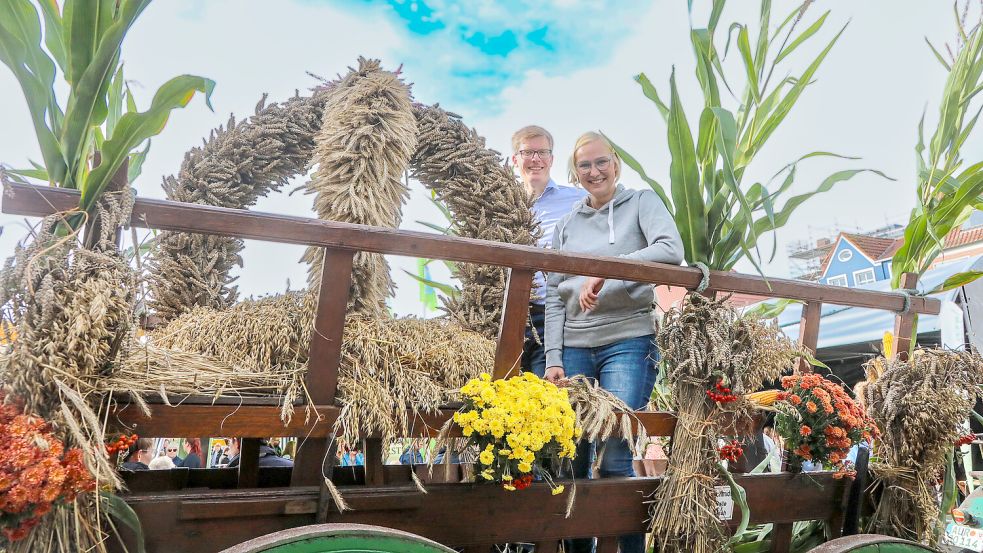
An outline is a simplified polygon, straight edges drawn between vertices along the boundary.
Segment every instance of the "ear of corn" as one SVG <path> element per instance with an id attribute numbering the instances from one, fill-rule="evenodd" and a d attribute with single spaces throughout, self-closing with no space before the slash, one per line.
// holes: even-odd
<path id="1" fill-rule="evenodd" d="M 758 406 L 771 406 L 776 402 L 780 392 L 779 390 L 767 390 L 746 394 L 744 397 L 752 404 Z"/>

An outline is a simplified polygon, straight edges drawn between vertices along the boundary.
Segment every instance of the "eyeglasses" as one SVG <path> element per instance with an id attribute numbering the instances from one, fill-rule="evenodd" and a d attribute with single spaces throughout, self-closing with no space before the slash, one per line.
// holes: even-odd
<path id="1" fill-rule="evenodd" d="M 552 149 L 538 149 L 536 150 L 519 150 L 519 155 L 523 158 L 521 159 L 530 160 L 537 156 L 541 159 L 546 159 L 552 156 Z"/>
<path id="2" fill-rule="evenodd" d="M 595 159 L 593 162 L 589 161 L 582 161 L 577 163 L 576 167 L 579 173 L 584 174 L 589 174 L 594 166 L 601 172 L 605 171 L 611 166 L 612 160 L 612 156 L 608 156 Z"/>
<path id="3" fill-rule="evenodd" d="M 167 448 L 167 452 L 177 452 L 177 448 Z"/>

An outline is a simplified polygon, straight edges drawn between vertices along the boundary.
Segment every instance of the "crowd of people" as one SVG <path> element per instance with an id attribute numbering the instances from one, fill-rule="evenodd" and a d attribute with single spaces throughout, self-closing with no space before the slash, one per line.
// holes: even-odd
<path id="1" fill-rule="evenodd" d="M 208 468 L 238 467 L 241 443 L 240 438 L 224 438 L 212 439 L 211 449 L 207 458 L 202 448 L 201 438 L 164 438 L 160 439 L 140 438 L 126 452 L 121 468 L 125 470 L 157 470 L 179 468 L 197 469 Z M 294 464 L 290 455 L 284 453 L 280 438 L 259 439 L 259 467 L 269 466 L 290 467 Z"/>

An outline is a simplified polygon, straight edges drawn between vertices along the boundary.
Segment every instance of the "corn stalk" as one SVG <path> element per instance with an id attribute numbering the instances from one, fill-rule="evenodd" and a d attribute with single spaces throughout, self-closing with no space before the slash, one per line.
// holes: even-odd
<path id="1" fill-rule="evenodd" d="M 979 23 L 968 29 L 957 9 L 958 44 L 950 63 L 929 43 L 931 50 L 948 72 L 935 130 L 926 149 L 924 137 L 924 114 L 918 124 L 918 140 L 915 150 L 918 169 L 915 206 L 911 212 L 904 236 L 904 244 L 892 257 L 892 287 L 899 288 L 901 275 L 909 271 L 921 276 L 934 262 L 944 249 L 946 236 L 964 222 L 974 210 L 983 208 L 983 160 L 965 167 L 961 150 L 974 129 L 983 106 L 973 100 L 983 88 L 983 33 Z M 981 276 L 982 272 L 964 272 L 952 276 L 932 292 L 939 292 L 961 286 Z"/>
<path id="2" fill-rule="evenodd" d="M 771 29 L 771 0 L 761 0 L 759 27 L 753 42 L 751 26 L 739 23 L 730 25 L 723 55 L 727 56 L 735 32 L 737 49 L 743 67 L 744 91 L 733 110 L 723 103 L 738 75 L 726 76 L 716 42 L 716 33 L 726 0 L 713 0 L 709 21 L 705 28 L 691 28 L 690 37 L 696 60 L 696 75 L 704 100 L 694 135 L 677 90 L 675 68 L 670 76 L 668 105 L 645 74 L 635 76 L 644 93 L 657 107 L 667 125 L 668 146 L 671 157 L 669 191 L 647 174 L 635 157 L 618 147 L 618 153 L 662 198 L 674 218 L 685 248 L 687 263 L 704 262 L 710 269 L 729 270 L 745 256 L 760 270 L 761 254 L 757 244 L 762 236 L 785 225 L 794 211 L 808 199 L 864 172 L 881 173 L 870 169 L 847 169 L 829 175 L 813 191 L 789 197 L 779 209 L 778 204 L 794 184 L 798 162 L 817 157 L 855 159 L 819 150 L 803 155 L 777 172 L 769 182 L 745 184 L 744 173 L 815 78 L 817 71 L 847 26 L 843 25 L 799 76 L 778 77 L 784 70 L 781 64 L 824 27 L 829 10 L 798 33 L 811 0 L 805 1 Z M 778 246 L 773 233 L 770 262 Z"/>

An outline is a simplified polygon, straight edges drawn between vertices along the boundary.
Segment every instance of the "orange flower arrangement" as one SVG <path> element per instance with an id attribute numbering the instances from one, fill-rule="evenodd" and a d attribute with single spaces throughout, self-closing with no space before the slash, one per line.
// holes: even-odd
<path id="1" fill-rule="evenodd" d="M 0 396 L 0 443 L 5 444 L 0 450 L 0 546 L 25 538 L 29 533 L 55 505 L 71 503 L 79 493 L 95 490 L 95 481 L 84 465 L 81 450 L 77 448 L 66 449 L 61 441 L 54 437 L 47 424 L 41 419 L 20 413 L 17 409 L 9 405 L 1 405 L 4 397 Z"/>
<path id="2" fill-rule="evenodd" d="M 791 451 L 790 463 L 794 466 L 801 466 L 802 461 L 809 461 L 834 470 L 843 475 L 852 474 L 851 468 L 844 463 L 852 446 L 861 442 L 870 442 L 878 436 L 878 430 L 873 422 L 846 392 L 842 386 L 815 373 L 783 377 L 782 384 L 784 391 L 779 394 L 778 401 L 785 406 L 780 408 L 777 428 Z"/>

